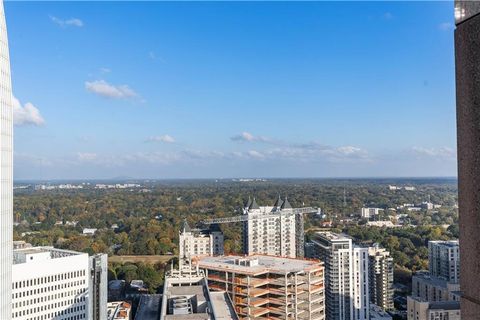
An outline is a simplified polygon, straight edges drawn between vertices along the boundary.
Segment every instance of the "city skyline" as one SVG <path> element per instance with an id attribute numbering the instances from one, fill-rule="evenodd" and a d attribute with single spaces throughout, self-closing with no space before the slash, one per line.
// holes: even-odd
<path id="1" fill-rule="evenodd" d="M 9 30 L 15 113 L 15 179 L 89 179 L 125 176 L 138 178 L 301 177 L 369 177 L 456 176 L 453 36 L 453 4 L 449 2 L 415 3 L 104 3 L 31 3 L 9 2 L 5 4 Z"/>

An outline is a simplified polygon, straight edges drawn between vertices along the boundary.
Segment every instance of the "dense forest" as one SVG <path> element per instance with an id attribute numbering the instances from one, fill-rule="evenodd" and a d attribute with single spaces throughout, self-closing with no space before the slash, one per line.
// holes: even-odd
<path id="1" fill-rule="evenodd" d="M 283 180 L 242 182 L 226 180 L 143 182 L 144 188 L 101 190 L 96 189 L 39 191 L 24 189 L 14 195 L 15 240 L 24 240 L 35 245 L 51 245 L 62 248 L 91 253 L 103 252 L 112 255 L 161 255 L 177 253 L 178 235 L 182 221 L 186 218 L 192 226 L 204 219 L 240 214 L 243 204 L 249 196 L 254 197 L 260 205 L 272 205 L 278 195 L 287 196 L 294 207 L 309 206 L 321 209 L 326 216 L 308 215 L 305 220 L 307 235 L 317 229 L 325 219 L 332 221 L 334 230 L 346 232 L 360 242 L 377 242 L 391 251 L 398 267 L 412 271 L 426 268 L 426 242 L 431 239 L 448 239 L 458 236 L 457 189 L 456 180 L 343 180 L 326 179 L 322 180 Z M 433 203 L 441 205 L 439 209 L 414 212 L 399 209 L 396 213 L 405 213 L 410 226 L 394 229 L 366 227 L 364 221 L 352 218 L 358 214 L 363 206 L 379 207 L 384 209 L 395 208 L 406 203 L 420 203 L 429 199 Z M 241 225 L 233 223 L 221 225 L 225 236 L 225 253 L 241 253 Z M 416 186 L 416 191 L 398 190 L 389 190 L 388 184 Z M 96 228 L 97 232 L 92 236 L 82 235 L 83 228 Z M 131 267 L 136 272 L 148 272 L 143 265 Z M 124 276 L 133 270 L 116 270 Z"/>

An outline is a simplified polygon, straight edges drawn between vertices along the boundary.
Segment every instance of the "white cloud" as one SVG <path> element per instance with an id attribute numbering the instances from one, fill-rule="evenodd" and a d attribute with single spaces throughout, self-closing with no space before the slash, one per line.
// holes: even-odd
<path id="1" fill-rule="evenodd" d="M 244 142 L 273 142 L 269 138 L 261 136 L 255 136 L 252 134 L 248 132 L 242 132 L 242 133 L 231 137 L 230 139 L 233 141 Z"/>
<path id="2" fill-rule="evenodd" d="M 127 85 L 119 85 L 115 86 L 103 80 L 96 80 L 90 82 L 86 80 L 85 85 L 86 90 L 93 93 L 103 97 L 115 99 L 124 99 L 135 98 L 139 95 Z"/>
<path id="3" fill-rule="evenodd" d="M 45 121 L 40 112 L 32 103 L 28 102 L 22 107 L 20 102 L 16 97 L 12 97 L 13 110 L 13 114 L 14 124 L 18 126 L 27 125 L 33 125 L 37 126 L 44 125 Z"/>
<path id="4" fill-rule="evenodd" d="M 345 146 L 337 148 L 337 151 L 341 154 L 348 155 L 352 155 L 356 154 L 363 151 L 362 150 L 362 149 L 357 147 L 349 146 Z"/>
<path id="5" fill-rule="evenodd" d="M 434 148 L 416 147 L 411 148 L 411 152 L 415 155 L 419 157 L 430 157 L 434 158 L 451 159 L 455 159 L 456 157 L 456 152 L 454 149 L 447 147 Z"/>
<path id="6" fill-rule="evenodd" d="M 147 142 L 157 142 L 170 143 L 174 143 L 175 141 L 175 140 L 172 136 L 165 134 L 167 135 L 156 136 L 152 136 L 147 139 Z"/>
<path id="7" fill-rule="evenodd" d="M 77 18 L 63 19 L 58 18 L 53 16 L 50 16 L 51 21 L 58 25 L 62 27 L 72 26 L 77 27 L 83 27 L 84 25 L 83 21 Z"/>
<path id="8" fill-rule="evenodd" d="M 111 71 L 111 69 L 105 67 L 101 67 L 103 68 L 100 68 L 100 72 L 103 74 L 110 73 Z"/>
<path id="9" fill-rule="evenodd" d="M 97 159 L 97 154 L 95 153 L 83 153 L 79 152 L 78 154 L 77 152 L 77 157 L 79 161 L 87 161 L 85 162 L 93 161 Z"/>
<path id="10" fill-rule="evenodd" d="M 443 22 L 438 25 L 439 29 L 443 31 L 449 31 L 454 29 L 454 24 L 451 22 Z"/>

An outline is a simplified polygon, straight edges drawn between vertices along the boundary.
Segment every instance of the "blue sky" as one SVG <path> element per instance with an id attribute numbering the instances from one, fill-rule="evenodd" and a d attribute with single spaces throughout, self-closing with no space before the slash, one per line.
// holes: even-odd
<path id="1" fill-rule="evenodd" d="M 452 2 L 221 2 L 139 2 L 5 2 L 9 37 L 13 87 L 16 99 L 15 158 L 15 179 L 110 178 L 120 176 L 140 178 L 299 177 L 456 176 L 455 100 Z"/>

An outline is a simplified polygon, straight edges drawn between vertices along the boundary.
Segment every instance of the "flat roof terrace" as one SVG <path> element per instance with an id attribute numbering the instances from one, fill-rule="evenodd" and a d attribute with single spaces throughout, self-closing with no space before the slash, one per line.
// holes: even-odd
<path id="1" fill-rule="evenodd" d="M 323 269 L 321 262 L 312 260 L 298 259 L 282 257 L 278 257 L 263 255 L 253 255 L 251 256 L 229 256 L 203 257 L 199 258 L 197 262 L 200 268 L 213 269 L 221 269 L 225 271 L 257 275 L 269 272 L 282 274 L 289 273 L 319 271 Z"/>

